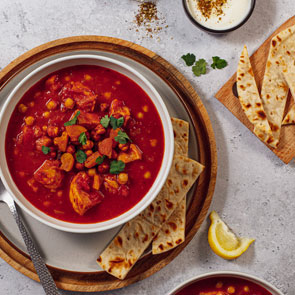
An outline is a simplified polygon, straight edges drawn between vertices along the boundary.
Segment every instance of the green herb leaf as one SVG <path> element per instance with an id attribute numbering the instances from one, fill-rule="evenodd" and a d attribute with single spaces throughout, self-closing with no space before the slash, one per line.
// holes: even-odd
<path id="1" fill-rule="evenodd" d="M 87 155 L 82 150 L 78 150 L 76 153 L 76 159 L 80 164 L 81 162 L 81 164 L 85 162 L 87 158 Z"/>
<path id="2" fill-rule="evenodd" d="M 222 69 L 226 67 L 228 63 L 227 62 L 226 60 L 222 59 L 219 58 L 221 57 L 215 56 L 213 58 L 212 56 L 213 63 L 211 65 L 212 68 L 214 69 L 218 68 L 216 69 Z"/>
<path id="3" fill-rule="evenodd" d="M 100 122 L 104 128 L 107 128 L 109 126 L 110 120 L 109 116 L 107 115 L 105 115 L 100 121 Z"/>
<path id="4" fill-rule="evenodd" d="M 189 54 L 184 55 L 181 57 L 185 62 L 187 66 L 192 66 L 194 63 L 196 59 L 195 55 L 193 54 L 187 53 Z"/>
<path id="5" fill-rule="evenodd" d="M 86 133 L 84 132 L 82 132 L 79 137 L 78 139 L 81 144 L 84 145 L 86 144 L 87 140 Z"/>
<path id="6" fill-rule="evenodd" d="M 42 146 L 42 150 L 43 154 L 47 155 L 51 150 L 50 148 L 46 146 Z"/>
<path id="7" fill-rule="evenodd" d="M 111 116 L 110 119 L 110 124 L 114 130 L 122 126 L 124 122 L 124 117 L 120 117 L 119 119 L 114 118 L 116 117 Z"/>
<path id="8" fill-rule="evenodd" d="M 104 155 L 102 156 L 98 156 L 97 160 L 96 158 L 96 162 L 98 165 L 102 164 L 106 156 Z"/>
<path id="9" fill-rule="evenodd" d="M 79 114 L 80 116 L 80 111 L 79 111 L 75 114 L 74 118 L 69 121 L 64 123 L 64 127 L 65 126 L 75 125 L 77 121 Z"/>
<path id="10" fill-rule="evenodd" d="M 196 65 L 192 67 L 192 72 L 193 70 L 194 75 L 199 77 L 200 76 L 206 74 L 207 70 L 207 61 L 206 63 L 205 59 L 200 59 L 194 64 Z"/>
<path id="11" fill-rule="evenodd" d="M 125 163 L 124 162 L 119 160 L 120 161 L 112 161 L 110 164 L 110 173 L 113 174 L 118 174 L 123 171 L 125 167 Z"/>
<path id="12" fill-rule="evenodd" d="M 128 140 L 131 141 L 131 140 L 127 134 L 127 133 L 124 132 L 120 130 L 118 133 L 119 134 L 115 137 L 115 141 L 119 142 L 121 144 L 126 144 Z"/>

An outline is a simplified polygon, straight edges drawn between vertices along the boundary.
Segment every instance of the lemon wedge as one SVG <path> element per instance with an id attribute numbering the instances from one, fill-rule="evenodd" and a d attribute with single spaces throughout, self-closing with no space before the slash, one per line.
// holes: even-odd
<path id="1" fill-rule="evenodd" d="M 255 240 L 248 238 L 241 238 L 237 237 L 221 219 L 218 214 L 214 211 L 212 211 L 209 217 L 210 217 L 211 223 L 208 234 L 208 238 L 209 244 L 212 250 L 219 256 L 225 259 L 231 260 L 236 258 L 242 255 L 249 247 Z"/>

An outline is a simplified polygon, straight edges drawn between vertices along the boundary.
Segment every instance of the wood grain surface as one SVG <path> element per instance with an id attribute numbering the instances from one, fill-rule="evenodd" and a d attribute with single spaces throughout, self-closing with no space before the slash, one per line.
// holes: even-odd
<path id="1" fill-rule="evenodd" d="M 207 214 L 212 198 L 215 186 L 217 170 L 217 160 L 216 145 L 213 130 L 207 112 L 198 95 L 184 76 L 165 60 L 149 50 L 130 42 L 114 38 L 98 36 L 77 36 L 58 40 L 42 45 L 27 52 L 15 60 L 0 72 L 0 92 L 9 80 L 30 65 L 46 57 L 59 53 L 86 49 L 112 52 L 121 55 L 128 57 L 144 65 L 156 73 L 171 87 L 185 107 L 193 123 L 191 129 L 197 136 L 199 152 L 199 161 L 206 167 L 199 179 L 194 189 L 192 201 L 187 211 L 186 230 L 186 239 L 184 243 L 172 250 L 159 255 L 148 254 L 141 258 L 130 272 L 125 280 L 121 281 L 102 271 L 87 273 L 73 272 L 48 266 L 59 288 L 67 290 L 88 292 L 110 290 L 121 288 L 138 281 L 144 279 L 158 271 L 169 263 L 182 251 L 195 235 L 205 218 Z M 20 272 L 33 279 L 38 280 L 31 261 L 27 255 L 17 248 L 0 232 L 0 257 Z"/>
<path id="2" fill-rule="evenodd" d="M 242 109 L 240 103 L 239 99 L 233 94 L 233 88 L 236 81 L 236 72 L 229 80 L 218 92 L 215 97 L 236 117 L 251 131 L 253 132 L 253 125 L 249 121 Z M 250 58 L 254 73 L 256 81 L 259 91 L 261 90 L 262 83 L 269 51 L 271 39 L 277 34 L 281 31 L 295 24 L 295 16 L 293 16 L 275 31 L 258 49 Z M 272 148 L 266 144 L 265 145 L 273 151 L 283 162 L 287 164 L 294 158 L 295 154 L 295 125 L 290 125 L 286 126 L 282 126 L 280 141 L 279 145 L 277 149 Z M 293 101 L 289 94 L 287 102 L 285 114 L 293 103 Z M 252 48 L 248 48 L 249 52 Z M 241 46 L 241 53 L 243 48 Z"/>

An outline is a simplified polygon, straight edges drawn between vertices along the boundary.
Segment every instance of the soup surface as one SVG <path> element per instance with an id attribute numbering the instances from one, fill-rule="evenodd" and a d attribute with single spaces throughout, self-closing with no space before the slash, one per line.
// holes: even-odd
<path id="1" fill-rule="evenodd" d="M 231 277 L 217 277 L 215 278 L 210 278 L 201 280 L 190 285 L 177 292 L 176 295 L 272 295 L 271 293 L 262 287 L 258 286 L 258 285 L 247 280 Z"/>
<path id="2" fill-rule="evenodd" d="M 140 87 L 127 77 L 113 70 L 96 66 L 76 66 L 58 71 L 39 81 L 22 97 L 11 116 L 6 135 L 6 156 L 9 169 L 13 179 L 20 191 L 32 204 L 45 213 L 60 220 L 77 223 L 94 223 L 111 219 L 127 211 L 139 202 L 152 186 L 161 166 L 164 149 L 164 136 L 163 127 L 158 113 L 152 101 Z"/>

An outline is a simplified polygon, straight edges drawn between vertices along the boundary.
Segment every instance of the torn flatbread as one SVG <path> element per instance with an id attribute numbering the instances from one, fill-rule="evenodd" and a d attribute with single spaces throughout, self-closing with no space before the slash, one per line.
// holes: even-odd
<path id="1" fill-rule="evenodd" d="M 278 141 L 280 137 L 281 126 L 282 124 L 284 112 L 288 94 L 289 88 L 283 73 L 286 64 L 289 59 L 288 54 L 288 49 L 294 48 L 295 44 L 295 25 L 281 32 L 272 39 L 271 42 L 269 54 L 267 62 L 262 86 L 261 97 L 266 115 L 273 133 L 274 139 Z"/>
<path id="2" fill-rule="evenodd" d="M 160 201 L 166 204 L 166 200 L 173 200 L 173 203 L 177 203 L 185 196 L 200 174 L 203 170 L 204 166 L 193 160 L 182 156 L 175 156 L 167 180 L 161 192 L 165 189 L 166 195 L 160 193 L 152 203 L 151 206 L 147 207 L 140 216 L 137 217 L 128 222 L 120 231 L 117 235 L 101 254 L 97 260 L 98 264 L 106 271 L 112 275 L 120 279 L 124 279 L 150 243 L 153 236 L 157 234 L 161 227 L 158 223 L 159 218 L 155 215 L 166 215 L 165 220 L 169 219 L 175 208 L 168 211 L 166 211 L 166 207 L 161 206 L 157 207 L 157 202 Z M 151 215 L 147 214 L 151 212 Z"/>
<path id="3" fill-rule="evenodd" d="M 170 217 L 163 225 L 159 232 L 153 241 L 152 246 L 152 254 L 160 254 L 167 251 L 171 250 L 179 245 L 184 242 L 185 238 L 186 209 L 186 195 L 179 203 L 173 213 Z M 172 118 L 172 122 L 174 133 L 174 146 L 175 144 L 174 153 L 175 155 L 179 155 L 188 156 L 188 151 L 189 129 L 189 124 L 183 120 Z"/>
<path id="4" fill-rule="evenodd" d="M 248 54 L 247 48 L 245 45 L 239 61 L 237 73 L 237 88 L 240 102 L 243 110 L 249 120 L 254 126 L 254 133 L 263 141 L 273 147 L 276 147 L 278 143 L 278 140 L 274 140 L 274 138 L 264 110 L 263 106 L 256 83 Z"/>

